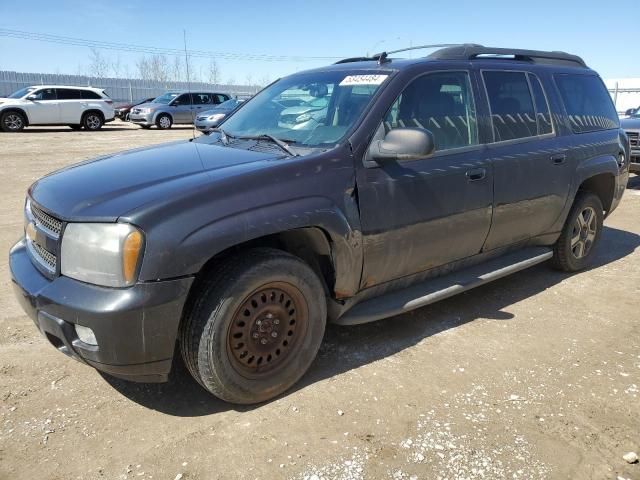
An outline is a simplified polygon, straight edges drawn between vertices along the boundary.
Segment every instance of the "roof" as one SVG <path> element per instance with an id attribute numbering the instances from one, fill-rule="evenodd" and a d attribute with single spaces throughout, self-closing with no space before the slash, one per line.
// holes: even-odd
<path id="1" fill-rule="evenodd" d="M 101 92 L 105 89 L 104 88 L 94 87 L 89 86 L 67 85 L 48 85 L 44 84 L 46 85 L 32 85 L 27 88 L 68 88 L 88 90 L 96 91 Z"/>

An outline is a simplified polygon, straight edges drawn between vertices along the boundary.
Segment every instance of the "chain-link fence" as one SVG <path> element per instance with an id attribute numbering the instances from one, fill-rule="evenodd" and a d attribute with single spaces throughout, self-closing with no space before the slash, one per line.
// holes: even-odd
<path id="1" fill-rule="evenodd" d="M 24 73 L 9 71 L 0 71 L 0 97 L 5 97 L 15 91 L 31 85 L 55 85 L 88 86 L 104 89 L 115 102 L 131 102 L 161 95 L 168 90 L 217 91 L 242 96 L 255 94 L 261 87 L 256 86 L 215 84 L 198 82 L 189 82 L 160 81 L 120 78 L 100 78 L 77 75 L 49 74 L 41 73 Z"/>

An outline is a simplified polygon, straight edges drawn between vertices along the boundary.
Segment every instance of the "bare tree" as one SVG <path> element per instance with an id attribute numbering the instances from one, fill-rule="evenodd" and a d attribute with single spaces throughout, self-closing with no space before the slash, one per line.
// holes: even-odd
<path id="1" fill-rule="evenodd" d="M 113 59 L 110 63 L 110 69 L 113 75 L 113 76 L 117 78 L 121 76 L 123 69 L 123 64 L 120 55 L 118 55 L 114 61 Z"/>
<path id="2" fill-rule="evenodd" d="M 264 87 L 271 83 L 271 77 L 267 74 L 266 74 L 262 76 L 258 83 L 258 84 L 260 87 Z"/>
<path id="3" fill-rule="evenodd" d="M 209 83 L 215 84 L 214 85 L 219 83 L 221 76 L 219 67 L 215 59 L 211 59 L 209 63 L 208 75 L 209 79 Z"/>
<path id="4" fill-rule="evenodd" d="M 228 85 L 235 85 L 235 77 L 231 76 L 227 78 L 226 83 Z"/>
<path id="5" fill-rule="evenodd" d="M 184 66 L 183 62 L 181 58 L 177 56 L 174 56 L 174 59 L 171 71 L 171 73 L 173 81 L 181 81 L 183 78 L 183 70 Z"/>
<path id="6" fill-rule="evenodd" d="M 169 67 L 168 58 L 164 55 L 151 55 L 149 56 L 142 56 L 136 63 L 136 64 L 140 78 L 147 80 L 154 80 L 166 82 L 171 78 L 171 70 Z"/>
<path id="7" fill-rule="evenodd" d="M 245 84 L 248 86 L 252 86 L 254 85 L 253 81 L 253 77 L 251 73 L 248 73 L 245 78 Z"/>
<path id="8" fill-rule="evenodd" d="M 104 77 L 108 76 L 110 66 L 109 61 L 98 49 L 91 48 L 89 58 L 89 63 L 88 72 L 90 76 L 97 77 Z"/>

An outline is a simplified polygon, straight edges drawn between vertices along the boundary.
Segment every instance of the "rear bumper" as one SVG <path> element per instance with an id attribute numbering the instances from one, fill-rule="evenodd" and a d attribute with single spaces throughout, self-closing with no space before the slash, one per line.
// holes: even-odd
<path id="1" fill-rule="evenodd" d="M 170 371 L 181 313 L 194 277 L 165 281 L 137 284 L 130 288 L 118 289 L 95 286 L 61 276 L 52 281 L 44 277 L 33 265 L 27 254 L 25 245 L 22 240 L 11 249 L 9 262 L 13 287 L 20 304 L 49 342 L 61 352 L 79 361 L 111 375 L 133 381 L 154 382 L 166 381 Z M 90 345 L 81 341 L 75 332 L 75 324 L 86 326 L 94 331 L 98 346 Z"/>

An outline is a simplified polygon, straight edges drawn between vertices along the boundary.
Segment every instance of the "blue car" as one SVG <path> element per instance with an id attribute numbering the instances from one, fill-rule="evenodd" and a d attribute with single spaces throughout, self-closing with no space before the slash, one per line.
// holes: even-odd
<path id="1" fill-rule="evenodd" d="M 234 98 L 224 102 L 214 108 L 198 114 L 196 118 L 195 125 L 197 129 L 205 133 L 209 133 L 220 124 L 225 117 L 241 105 L 246 100 Z"/>

